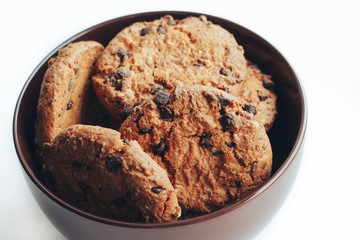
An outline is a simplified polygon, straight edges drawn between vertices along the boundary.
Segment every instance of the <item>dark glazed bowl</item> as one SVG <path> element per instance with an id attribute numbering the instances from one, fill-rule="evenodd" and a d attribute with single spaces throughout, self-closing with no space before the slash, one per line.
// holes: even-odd
<path id="1" fill-rule="evenodd" d="M 170 13 L 178 19 L 201 14 L 190 12 L 148 12 L 118 18 L 99 24 L 84 31 L 67 40 L 51 52 L 36 68 L 30 76 L 22 90 L 15 109 L 13 127 L 14 143 L 28 185 L 37 202 L 48 218 L 59 230 L 63 235 L 70 239 L 206 239 L 242 239 L 252 237 L 260 231 L 276 213 L 285 199 L 296 177 L 303 150 L 307 119 L 307 108 L 303 89 L 295 73 L 285 58 L 270 44 L 264 39 L 247 29 L 235 23 L 213 16 L 207 16 L 212 22 L 220 25 L 233 33 L 239 44 L 244 46 L 246 58 L 254 62 L 266 73 L 272 75 L 275 83 L 275 91 L 278 96 L 278 115 L 274 125 L 269 134 L 273 149 L 274 157 L 272 177 L 258 190 L 246 198 L 231 205 L 209 214 L 194 218 L 171 223 L 153 224 L 123 222 L 96 216 L 83 211 L 65 202 L 59 198 L 46 187 L 39 176 L 39 171 L 33 157 L 34 153 L 34 127 L 36 116 L 36 108 L 42 79 L 47 67 L 47 61 L 56 54 L 58 50 L 71 42 L 83 40 L 95 40 L 100 42 L 105 46 L 121 29 L 138 21 L 149 21 Z"/>

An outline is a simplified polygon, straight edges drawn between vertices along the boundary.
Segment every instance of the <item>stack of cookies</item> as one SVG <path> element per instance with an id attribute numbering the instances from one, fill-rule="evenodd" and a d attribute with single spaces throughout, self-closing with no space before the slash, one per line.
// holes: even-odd
<path id="1" fill-rule="evenodd" d="M 168 222 L 209 213 L 243 198 L 261 186 L 270 176 L 272 164 L 272 149 L 267 133 L 274 121 L 276 113 L 276 96 L 272 90 L 274 85 L 269 75 L 263 74 L 259 68 L 245 59 L 244 50 L 237 42 L 231 33 L 207 20 L 205 16 L 176 20 L 171 16 L 166 16 L 151 22 L 138 22 L 120 31 L 105 48 L 100 43 L 89 41 L 72 43 L 60 50 L 55 58 L 51 59 L 41 87 L 37 113 L 36 135 L 37 157 L 41 166 L 45 182 L 60 197 L 79 208 L 100 216 L 132 222 Z"/>

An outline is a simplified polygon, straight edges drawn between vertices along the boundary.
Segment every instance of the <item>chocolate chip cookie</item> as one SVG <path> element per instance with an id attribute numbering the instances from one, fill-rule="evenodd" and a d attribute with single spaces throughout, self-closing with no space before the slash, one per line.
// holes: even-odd
<path id="1" fill-rule="evenodd" d="M 164 222 L 176 220 L 181 214 L 175 191 L 169 180 L 166 172 L 144 152 L 136 142 L 127 140 L 121 141 L 119 132 L 111 129 L 96 126 L 74 125 L 60 132 L 51 144 L 46 143 L 44 149 L 44 170 L 52 178 L 52 186 L 57 194 L 66 201 L 88 212 L 101 216 L 128 221 Z"/>
<path id="2" fill-rule="evenodd" d="M 114 116 L 120 119 L 125 119 L 130 113 L 133 107 L 150 96 L 155 94 L 160 90 L 170 91 L 177 86 L 197 84 L 214 87 L 231 92 L 232 87 L 241 82 L 247 74 L 247 65 L 242 46 L 239 46 L 233 35 L 223 28 L 207 20 L 205 16 L 195 17 L 189 17 L 182 20 L 175 20 L 170 16 L 165 16 L 152 22 L 138 22 L 124 29 L 112 39 L 96 63 L 95 72 L 93 79 L 94 88 L 101 102 Z"/>
<path id="3" fill-rule="evenodd" d="M 173 91 L 159 90 L 154 96 L 137 106 L 127 119 L 123 123 L 120 129 L 121 136 L 128 139 L 137 140 L 141 147 L 161 166 L 168 171 L 169 178 L 177 193 L 178 200 L 184 211 L 194 211 L 204 213 L 210 212 L 238 199 L 242 198 L 261 185 L 269 178 L 272 164 L 272 149 L 267 135 L 263 125 L 257 122 L 254 118 L 256 111 L 255 107 L 245 101 L 223 91 L 210 87 L 196 85 L 177 87 Z"/>
<path id="4" fill-rule="evenodd" d="M 100 109 L 101 105 L 96 103 L 98 101 L 94 95 L 90 78 L 93 68 L 94 62 L 103 50 L 103 46 L 99 43 L 92 41 L 83 41 L 70 44 L 59 51 L 56 57 L 50 59 L 48 63 L 49 66 L 44 76 L 42 84 L 38 103 L 37 112 L 36 135 L 35 142 L 40 148 L 43 143 L 48 143 L 52 141 L 61 130 L 73 124 L 89 122 L 93 119 L 98 117 L 103 114 Z"/>

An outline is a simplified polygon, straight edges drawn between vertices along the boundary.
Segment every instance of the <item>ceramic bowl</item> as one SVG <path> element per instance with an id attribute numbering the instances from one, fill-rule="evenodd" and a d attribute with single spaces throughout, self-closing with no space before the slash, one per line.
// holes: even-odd
<path id="1" fill-rule="evenodd" d="M 275 83 L 274 90 L 278 97 L 278 113 L 276 121 L 269 133 L 273 149 L 273 169 L 271 178 L 259 189 L 246 198 L 212 213 L 190 219 L 169 223 L 132 223 L 108 219 L 87 213 L 69 204 L 58 197 L 46 187 L 39 176 L 39 169 L 34 160 L 34 128 L 36 117 L 36 108 L 42 79 L 47 67 L 47 61 L 57 53 L 59 49 L 72 42 L 83 40 L 96 40 L 105 46 L 120 30 L 138 21 L 151 21 L 167 14 L 173 15 L 177 20 L 189 16 L 199 16 L 201 13 L 168 11 L 166 12 L 152 12 L 142 13 L 121 17 L 98 24 L 77 34 L 64 42 L 45 57 L 36 68 L 26 82 L 18 99 L 14 115 L 13 128 L 14 143 L 23 171 L 27 184 L 40 207 L 51 222 L 66 238 L 73 239 L 171 239 L 246 239 L 254 236 L 265 226 L 276 213 L 286 198 L 296 177 L 302 155 L 307 119 L 307 107 L 303 88 L 297 76 L 288 62 L 271 44 L 253 32 L 233 22 L 213 16 L 207 15 L 208 20 L 220 25 L 233 33 L 239 44 L 244 47 L 246 58 L 254 62 L 267 74 L 271 74 Z"/>

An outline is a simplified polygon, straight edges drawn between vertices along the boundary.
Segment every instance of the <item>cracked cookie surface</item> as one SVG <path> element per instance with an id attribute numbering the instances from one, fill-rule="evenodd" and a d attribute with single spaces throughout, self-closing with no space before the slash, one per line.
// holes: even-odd
<path id="1" fill-rule="evenodd" d="M 118 131 L 101 127 L 82 125 L 74 125 L 62 131 L 51 144 L 46 144 L 43 153 L 44 158 L 45 170 L 51 177 L 51 186 L 60 197 L 79 208 L 100 216 L 134 222 L 166 222 L 176 220 L 181 214 L 175 191 L 168 178 L 166 171 L 147 155 L 135 141 L 122 141 Z"/>
<path id="2" fill-rule="evenodd" d="M 160 90 L 155 96 L 135 107 L 133 112 L 123 123 L 120 129 L 122 138 L 137 140 L 141 147 L 161 166 L 168 171 L 169 178 L 176 191 L 179 202 L 185 211 L 192 211 L 204 213 L 213 211 L 237 199 L 244 197 L 263 183 L 270 175 L 272 163 L 272 152 L 270 143 L 263 125 L 253 119 L 255 108 L 246 102 L 223 91 L 210 87 L 196 85 L 179 87 L 169 92 Z"/>
<path id="3" fill-rule="evenodd" d="M 175 20 L 170 16 L 166 16 L 151 22 L 138 22 L 122 30 L 108 45 L 96 63 L 96 72 L 93 78 L 94 87 L 100 100 L 109 111 L 117 118 L 124 119 L 134 106 L 150 96 L 160 89 L 171 90 L 177 86 L 197 84 L 215 87 L 231 92 L 231 87 L 241 82 L 246 75 L 247 67 L 243 47 L 238 45 L 233 35 L 223 28 L 207 20 L 205 16 L 195 17 L 190 17 L 180 20 Z"/>
<path id="4" fill-rule="evenodd" d="M 82 42 L 71 43 L 59 51 L 56 57 L 50 59 L 48 63 L 48 68 L 44 76 L 40 93 L 37 110 L 37 117 L 35 143 L 40 147 L 45 143 L 50 143 L 60 131 L 71 125 L 81 123 L 92 123 L 97 121 L 96 118 L 101 118 L 101 116 L 105 116 L 101 104 L 97 102 L 96 96 L 92 88 L 91 75 L 93 68 L 93 64 L 104 48 L 100 43 L 93 41 L 80 41 Z"/>

